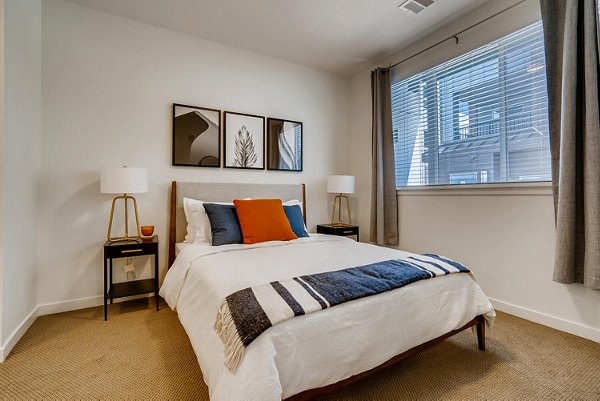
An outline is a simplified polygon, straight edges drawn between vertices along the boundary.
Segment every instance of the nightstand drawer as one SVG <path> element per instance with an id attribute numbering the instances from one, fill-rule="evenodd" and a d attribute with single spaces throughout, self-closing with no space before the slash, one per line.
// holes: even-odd
<path id="1" fill-rule="evenodd" d="M 141 248 L 133 248 L 131 249 L 120 249 L 110 250 L 109 252 L 109 256 L 114 258 L 119 257 L 127 257 L 139 255 L 143 255 L 145 249 Z"/>
<path id="2" fill-rule="evenodd" d="M 317 232 L 323 234 L 335 235 L 342 236 L 356 236 L 358 242 L 359 230 L 359 226 L 337 226 L 329 224 L 321 224 L 317 226 Z"/>
<path id="3" fill-rule="evenodd" d="M 158 244 L 155 242 L 136 242 L 132 243 L 114 243 L 120 245 L 111 245 L 105 246 L 106 257 L 111 258 L 120 258 L 154 254 L 157 250 Z"/>

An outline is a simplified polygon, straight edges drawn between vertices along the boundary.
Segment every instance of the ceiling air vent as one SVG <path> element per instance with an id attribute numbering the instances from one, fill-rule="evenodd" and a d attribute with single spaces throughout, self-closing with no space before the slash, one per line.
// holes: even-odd
<path id="1" fill-rule="evenodd" d="M 398 7 L 402 9 L 407 12 L 414 14 L 418 14 L 426 8 L 433 4 L 435 0 L 408 0 L 401 3 Z"/>

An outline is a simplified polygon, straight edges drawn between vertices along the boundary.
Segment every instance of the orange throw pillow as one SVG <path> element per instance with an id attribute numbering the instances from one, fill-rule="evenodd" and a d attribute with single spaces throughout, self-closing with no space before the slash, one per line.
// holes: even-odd
<path id="1" fill-rule="evenodd" d="M 298 238 L 291 228 L 289 221 L 284 211 L 282 203 L 280 199 L 258 199 L 254 200 L 233 200 L 235 206 L 242 232 L 244 244 L 252 244 L 262 242 L 279 240 L 284 241 L 290 240 Z"/>

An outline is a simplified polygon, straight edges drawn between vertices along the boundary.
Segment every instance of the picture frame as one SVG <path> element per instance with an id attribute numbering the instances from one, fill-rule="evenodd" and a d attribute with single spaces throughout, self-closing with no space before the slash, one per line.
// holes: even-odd
<path id="1" fill-rule="evenodd" d="M 256 115 L 225 111 L 223 120 L 224 140 L 223 138 L 224 156 L 224 168 L 248 169 L 263 170 L 265 166 L 265 117 Z"/>
<path id="2" fill-rule="evenodd" d="M 267 170 L 303 172 L 303 122 L 274 118 L 267 118 L 267 154 L 268 158 L 267 165 Z"/>
<path id="3" fill-rule="evenodd" d="M 173 103 L 172 142 L 172 166 L 214 167 L 219 168 L 221 165 L 221 111 L 214 109 L 176 103 Z"/>

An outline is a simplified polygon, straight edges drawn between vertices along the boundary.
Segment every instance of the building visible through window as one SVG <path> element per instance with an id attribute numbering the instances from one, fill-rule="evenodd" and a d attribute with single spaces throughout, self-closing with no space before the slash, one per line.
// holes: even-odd
<path id="1" fill-rule="evenodd" d="M 392 84 L 392 105 L 397 187 L 411 186 L 546 181 L 551 180 L 547 108 L 546 76 L 542 26 L 539 22 L 442 64 Z"/>

